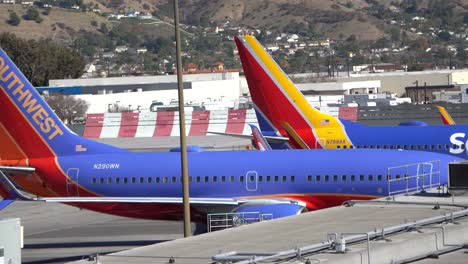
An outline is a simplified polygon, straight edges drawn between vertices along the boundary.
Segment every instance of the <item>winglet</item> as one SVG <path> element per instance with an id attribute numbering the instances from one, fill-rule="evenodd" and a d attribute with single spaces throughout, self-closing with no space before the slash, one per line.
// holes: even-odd
<path id="1" fill-rule="evenodd" d="M 455 122 L 445 108 L 445 107 L 436 105 L 436 107 L 438 110 L 440 114 L 442 121 L 445 125 L 455 125 Z"/>
<path id="2" fill-rule="evenodd" d="M 263 151 L 272 149 L 268 142 L 267 141 L 264 137 L 260 130 L 254 125 L 253 124 L 249 124 L 250 128 L 251 127 L 253 138 L 253 140 L 255 144 L 256 149 Z"/>

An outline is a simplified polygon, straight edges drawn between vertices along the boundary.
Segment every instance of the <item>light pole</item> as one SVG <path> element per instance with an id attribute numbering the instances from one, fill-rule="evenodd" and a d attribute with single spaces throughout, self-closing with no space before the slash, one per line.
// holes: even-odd
<path id="1" fill-rule="evenodd" d="M 182 183 L 183 195 L 184 221 L 184 237 L 190 237 L 191 235 L 190 204 L 189 199 L 188 164 L 187 166 L 187 148 L 186 141 L 185 122 L 184 105 L 183 86 L 182 73 L 181 50 L 181 44 L 179 26 L 179 15 L 178 0 L 174 0 L 174 21 L 176 44 L 176 65 L 177 73 L 178 93 L 179 109 L 180 131 L 181 160 Z"/>

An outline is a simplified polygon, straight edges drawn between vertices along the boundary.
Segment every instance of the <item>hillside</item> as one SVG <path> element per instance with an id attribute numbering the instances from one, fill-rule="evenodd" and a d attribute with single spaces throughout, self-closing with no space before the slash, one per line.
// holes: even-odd
<path id="1" fill-rule="evenodd" d="M 19 16 L 23 16 L 26 12 L 27 9 L 19 5 L 7 5 L 7 9 L 3 4 L 0 9 L 0 32 L 14 32 L 17 36 L 30 39 L 50 38 L 59 42 L 70 43 L 72 42 L 74 34 L 79 31 L 82 30 L 90 32 L 97 32 L 97 27 L 91 25 L 91 21 L 96 21 L 97 26 L 106 21 L 104 17 L 99 16 L 91 12 L 84 12 L 74 11 L 57 8 L 53 8 L 48 15 L 40 15 L 43 20 L 40 24 L 33 21 L 22 20 L 18 26 L 12 26 L 5 22 L 9 17 L 9 12 L 12 11 L 16 12 Z"/>
<path id="2" fill-rule="evenodd" d="M 310 30 L 316 35 L 335 39 L 348 37 L 354 34 L 358 39 L 373 41 L 389 34 L 389 27 L 384 19 L 404 13 L 418 15 L 453 17 L 455 19 L 467 13 L 468 6 L 464 0 L 451 0 L 447 1 L 433 0 L 396 0 L 392 1 L 380 0 L 242 0 L 235 1 L 227 0 L 188 0 L 180 2 L 180 10 L 183 22 L 192 25 L 208 25 L 210 21 L 219 22 L 228 21 L 255 29 L 264 29 L 272 31 L 293 33 L 298 30 Z M 70 43 L 75 33 L 81 30 L 99 34 L 98 27 L 105 22 L 110 29 L 113 25 L 106 20 L 105 16 L 100 16 L 92 12 L 84 12 L 53 7 L 48 16 L 40 15 L 45 20 L 40 24 L 30 21 L 23 20 L 18 27 L 11 26 L 6 23 L 0 23 L 0 32 L 9 32 L 13 31 L 20 36 L 28 38 L 51 38 Z M 97 8 L 103 13 L 122 13 L 128 11 L 139 11 L 145 13 L 151 13 L 170 22 L 172 15 L 172 1 L 164 0 L 115 0 L 111 1 L 103 0 L 82 0 L 83 5 Z M 7 21 L 10 10 L 17 12 L 21 16 L 25 14 L 27 7 L 16 5 L 0 5 L 0 21 Z M 433 22 L 437 27 L 440 19 Z"/>
<path id="3" fill-rule="evenodd" d="M 299 25 L 306 27 L 311 27 L 320 35 L 336 39 L 340 36 L 347 37 L 353 34 L 362 40 L 376 40 L 386 34 L 389 28 L 383 19 L 393 16 L 398 17 L 405 13 L 409 15 L 422 15 L 435 16 L 439 19 L 444 16 L 458 18 L 468 12 L 468 6 L 464 0 L 450 0 L 446 1 L 434 0 L 397 0 L 393 1 L 381 0 L 284 0 L 241 0 L 237 1 L 223 0 L 194 0 L 185 2 L 183 14 L 188 22 L 203 18 L 216 21 L 230 20 L 249 27 L 287 32 Z M 435 20 L 435 25 L 440 22 Z"/>
<path id="4" fill-rule="evenodd" d="M 191 64 L 202 70 L 211 70 L 213 65 L 222 60 L 227 68 L 240 68 L 239 60 L 235 55 L 233 36 L 240 33 L 254 33 L 261 42 L 270 47 L 274 58 L 281 62 L 287 72 L 318 71 L 322 69 L 331 69 L 333 65 L 343 68 L 352 54 L 352 64 L 395 63 L 410 65 L 408 69 L 417 70 L 426 67 L 445 67 L 452 64 L 452 56 L 456 67 L 464 67 L 467 61 L 466 48 L 468 17 L 468 6 L 464 0 L 243 0 L 179 0 L 180 8 L 185 66 Z M 49 38 L 73 49 L 95 64 L 99 75 L 110 75 L 160 73 L 172 72 L 174 63 L 173 28 L 173 0 L 55 0 L 52 7 L 30 7 L 19 4 L 0 4 L 0 32 L 13 32 L 20 37 L 31 39 Z M 35 14 L 34 19 L 29 20 L 31 12 Z M 14 14 L 18 15 L 14 20 L 8 21 Z"/>
<path id="5" fill-rule="evenodd" d="M 201 1 L 195 1 L 191 7 L 193 10 L 187 13 L 196 14 L 202 12 L 201 16 L 207 16 L 212 20 L 232 20 L 244 25 L 254 28 L 259 28 L 278 31 L 292 31 L 296 25 L 307 27 L 310 25 L 320 34 L 331 37 L 336 37 L 341 34 L 350 35 L 355 35 L 365 39 L 378 39 L 383 33 L 377 26 L 382 23 L 371 18 L 364 13 L 357 10 L 369 6 L 365 1 L 353 1 L 353 8 L 346 7 L 346 1 L 297 0 L 293 1 L 288 0 L 258 1 L 241 0 L 234 2 L 223 0 L 217 0 L 205 3 L 209 8 L 196 8 L 202 6 Z"/>

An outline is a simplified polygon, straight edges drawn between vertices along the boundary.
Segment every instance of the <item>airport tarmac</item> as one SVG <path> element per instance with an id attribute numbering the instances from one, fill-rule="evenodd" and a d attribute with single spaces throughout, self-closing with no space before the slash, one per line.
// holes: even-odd
<path id="1" fill-rule="evenodd" d="M 40 203 L 17 201 L 0 212 L 0 218 L 15 218 L 19 217 L 24 228 L 24 247 L 22 251 L 22 263 L 62 263 L 81 259 L 86 256 L 98 253 L 110 253 L 140 246 L 158 243 L 183 237 L 183 226 L 181 222 L 146 220 L 126 218 L 93 212 L 58 203 Z"/>
<path id="2" fill-rule="evenodd" d="M 464 209 L 468 204 L 468 197 L 458 197 L 454 199 L 445 197 L 407 196 L 397 198 L 398 203 L 390 202 L 362 202 L 349 207 L 341 206 L 307 213 L 297 216 L 273 220 L 205 234 L 185 239 L 180 239 L 123 251 L 99 257 L 99 263 L 168 263 L 172 257 L 177 264 L 213 263 L 212 256 L 232 256 L 233 252 L 258 252 L 247 254 L 249 259 L 256 256 L 256 263 L 306 263 L 307 258 L 312 263 L 368 263 L 368 249 L 372 258 L 371 263 L 466 263 L 466 257 L 464 247 L 468 242 L 468 212 Z M 352 244 L 352 236 L 370 232 L 380 233 L 382 229 L 389 230 L 401 226 L 401 230 L 384 236 L 378 235 L 379 239 L 372 239 L 367 247 L 366 240 Z M 344 235 L 348 241 L 346 253 L 337 253 L 330 239 L 330 234 Z M 300 249 L 301 258 L 297 258 L 298 248 L 312 246 L 322 249 L 317 251 Z M 261 261 L 262 256 L 288 252 L 290 253 Z M 438 223 L 427 224 L 430 219 L 443 218 L 445 220 L 438 219 Z M 464 217 L 459 218 L 453 216 L 462 213 Z M 81 264 L 94 263 L 87 261 L 80 261 Z"/>

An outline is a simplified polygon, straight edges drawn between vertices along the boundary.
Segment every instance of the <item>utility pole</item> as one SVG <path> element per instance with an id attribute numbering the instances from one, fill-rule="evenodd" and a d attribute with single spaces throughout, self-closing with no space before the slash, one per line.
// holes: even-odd
<path id="1" fill-rule="evenodd" d="M 184 219 L 184 237 L 191 236 L 190 203 L 189 198 L 188 166 L 187 157 L 187 147 L 186 140 L 185 121 L 184 104 L 183 87 L 182 72 L 181 49 L 181 43 L 179 25 L 179 15 L 178 0 L 174 0 L 174 21 L 176 44 L 176 65 L 177 75 L 178 91 L 179 109 L 180 135 L 181 157 L 181 164 L 183 197 Z"/>

